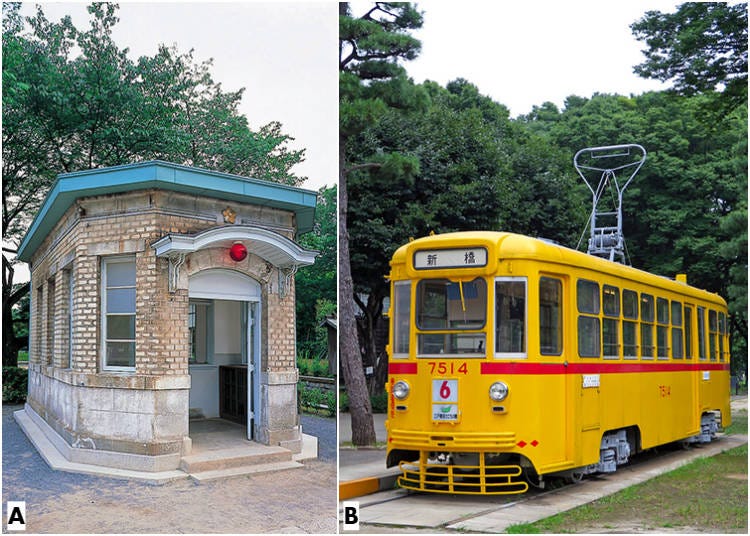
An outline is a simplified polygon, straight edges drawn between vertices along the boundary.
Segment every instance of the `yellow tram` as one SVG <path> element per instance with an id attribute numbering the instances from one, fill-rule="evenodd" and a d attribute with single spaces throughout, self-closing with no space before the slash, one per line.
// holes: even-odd
<path id="1" fill-rule="evenodd" d="M 444 493 L 498 494 L 521 493 L 552 475 L 575 480 L 588 473 L 611 472 L 639 451 L 675 441 L 709 442 L 721 426 L 730 425 L 729 385 L 730 365 L 726 302 L 717 295 L 687 285 L 684 275 L 672 280 L 537 239 L 504 232 L 464 232 L 430 236 L 410 242 L 396 251 L 391 262 L 391 289 L 387 433 L 387 466 L 401 465 L 400 487 Z"/>

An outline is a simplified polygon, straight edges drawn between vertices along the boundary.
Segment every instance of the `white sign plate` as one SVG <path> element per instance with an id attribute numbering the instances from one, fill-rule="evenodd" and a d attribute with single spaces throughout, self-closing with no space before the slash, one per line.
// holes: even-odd
<path id="1" fill-rule="evenodd" d="M 595 388 L 600 387 L 600 374 L 593 374 L 589 375 L 583 374 L 583 381 L 582 388 Z"/>
<path id="2" fill-rule="evenodd" d="M 432 409 L 432 417 L 433 421 L 458 421 L 458 406 L 454 404 L 433 404 Z"/>
<path id="3" fill-rule="evenodd" d="M 482 267 L 487 265 L 487 249 L 481 248 L 474 248 L 447 249 L 437 250 L 424 250 L 415 252 L 413 262 L 415 269 L 468 268 L 477 267 Z"/>
<path id="4" fill-rule="evenodd" d="M 710 371 L 703 371 L 702 376 L 703 374 L 703 380 L 706 381 L 710 381 Z"/>

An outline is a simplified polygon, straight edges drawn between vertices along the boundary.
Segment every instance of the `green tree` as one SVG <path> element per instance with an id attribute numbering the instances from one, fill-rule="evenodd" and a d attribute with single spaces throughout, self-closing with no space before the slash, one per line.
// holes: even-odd
<path id="1" fill-rule="evenodd" d="M 15 365 L 18 348 L 25 343 L 12 333 L 12 309 L 28 291 L 28 285 L 14 286 L 15 269 L 12 255 L 58 173 L 136 162 L 155 158 L 296 185 L 305 179 L 292 174 L 291 167 L 303 159 L 304 151 L 291 151 L 286 145 L 292 138 L 282 133 L 280 124 L 272 122 L 256 132 L 250 131 L 246 118 L 237 112 L 243 91 L 224 92 L 210 75 L 210 62 L 196 64 L 192 56 L 162 46 L 155 56 L 131 60 L 126 49 L 119 48 L 112 38 L 112 29 L 117 23 L 117 4 L 95 3 L 87 8 L 91 15 L 90 28 L 79 31 L 67 16 L 57 23 L 47 20 L 40 6 L 35 15 L 24 20 L 19 13 L 20 3 L 3 3 L 3 144 L 2 148 L 3 198 L 2 224 L 3 240 L 3 364 Z"/>
<path id="2" fill-rule="evenodd" d="M 480 94 L 477 87 L 461 78 L 443 88 L 431 81 L 418 87 L 428 96 L 426 108 L 407 111 L 393 109 L 383 113 L 376 122 L 353 138 L 349 149 L 354 160 L 376 159 L 378 154 L 399 152 L 416 160 L 418 166 L 404 174 L 405 164 L 362 168 L 349 176 L 350 205 L 348 214 L 352 268 L 355 286 L 355 299 L 360 310 L 358 326 L 365 364 L 374 368 L 369 387 L 372 395 L 381 392 L 387 373 L 387 362 L 377 334 L 388 330 L 382 315 L 384 297 L 388 296 L 389 286 L 382 276 L 389 272 L 389 262 L 393 252 L 411 238 L 436 233 L 472 230 L 506 230 L 570 243 L 580 226 L 576 219 L 569 216 L 581 212 L 570 207 L 577 206 L 574 171 L 566 168 L 567 158 L 521 124 L 511 123 L 507 108 Z"/>
<path id="3" fill-rule="evenodd" d="M 370 401 L 364 374 L 356 324 L 348 223 L 348 176 L 359 169 L 383 167 L 399 174 L 409 173 L 414 161 L 395 153 L 381 153 L 376 160 L 365 160 L 352 161 L 346 151 L 352 139 L 391 107 L 403 108 L 414 104 L 415 95 L 399 61 L 413 59 L 420 51 L 420 43 L 407 33 L 422 26 L 422 16 L 411 3 L 376 2 L 361 16 L 355 17 L 348 3 L 339 3 L 339 89 L 340 103 L 339 182 L 339 344 L 340 360 L 349 398 L 352 423 L 352 440 L 355 445 L 367 445 L 376 442 Z"/>
<path id="4" fill-rule="evenodd" d="M 307 354 L 313 357 L 321 357 L 327 350 L 327 333 L 325 328 L 321 328 L 320 324 L 327 314 L 335 313 L 336 296 L 337 216 L 336 202 L 337 187 L 322 187 L 319 192 L 313 231 L 301 237 L 300 242 L 304 247 L 321 252 L 314 265 L 302 268 L 295 277 L 298 354 Z"/>
<path id="5" fill-rule="evenodd" d="M 709 95 L 686 97 L 667 92 L 651 92 L 635 97 L 624 97 L 616 95 L 595 95 L 589 99 L 574 97 L 567 99 L 565 108 L 556 118 L 549 114 L 530 119 L 529 127 L 545 135 L 549 141 L 571 156 L 582 147 L 635 142 L 642 144 L 648 152 L 647 160 L 624 195 L 624 232 L 628 251 L 633 266 L 668 277 L 686 272 L 690 284 L 718 293 L 728 300 L 733 330 L 732 351 L 736 367 L 746 368 L 747 327 L 747 106 L 743 105 L 726 115 L 719 130 L 705 121 L 703 110 L 713 97 Z"/>
<path id="6" fill-rule="evenodd" d="M 647 60 L 635 67 L 634 71 L 642 77 L 674 82 L 675 91 L 685 95 L 720 91 L 722 106 L 730 109 L 747 103 L 748 49 L 748 20 L 747 3 L 730 4 L 725 2 L 689 2 L 679 5 L 675 13 L 664 13 L 657 11 L 649 11 L 638 21 L 631 25 L 631 29 L 636 38 L 645 42 L 648 48 L 643 51 Z"/>

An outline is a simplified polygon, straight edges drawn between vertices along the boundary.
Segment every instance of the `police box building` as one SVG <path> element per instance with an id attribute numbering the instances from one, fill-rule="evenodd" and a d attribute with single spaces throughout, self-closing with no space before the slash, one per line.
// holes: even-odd
<path id="1" fill-rule="evenodd" d="M 312 264 L 317 253 L 300 247 L 294 239 L 312 229 L 317 193 L 280 184 L 157 161 L 135 164 L 60 175 L 22 242 L 17 257 L 31 266 L 31 295 L 28 399 L 16 418 L 50 465 L 70 470 L 107 470 L 132 475 L 169 477 L 240 468 L 255 462 L 281 468 L 292 466 L 304 447 L 296 402 L 295 305 L 294 274 L 299 267 Z"/>

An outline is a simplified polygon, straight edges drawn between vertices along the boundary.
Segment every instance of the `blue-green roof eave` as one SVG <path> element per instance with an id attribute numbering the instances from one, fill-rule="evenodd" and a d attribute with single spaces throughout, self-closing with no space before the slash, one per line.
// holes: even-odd
<path id="1" fill-rule="evenodd" d="M 61 174 L 57 178 L 19 247 L 17 258 L 22 261 L 29 262 L 35 251 L 72 204 L 79 198 L 155 188 L 245 203 L 258 204 L 295 212 L 298 233 L 303 234 L 312 230 L 317 199 L 317 192 L 272 182 L 174 164 L 157 160 L 126 165 Z"/>

